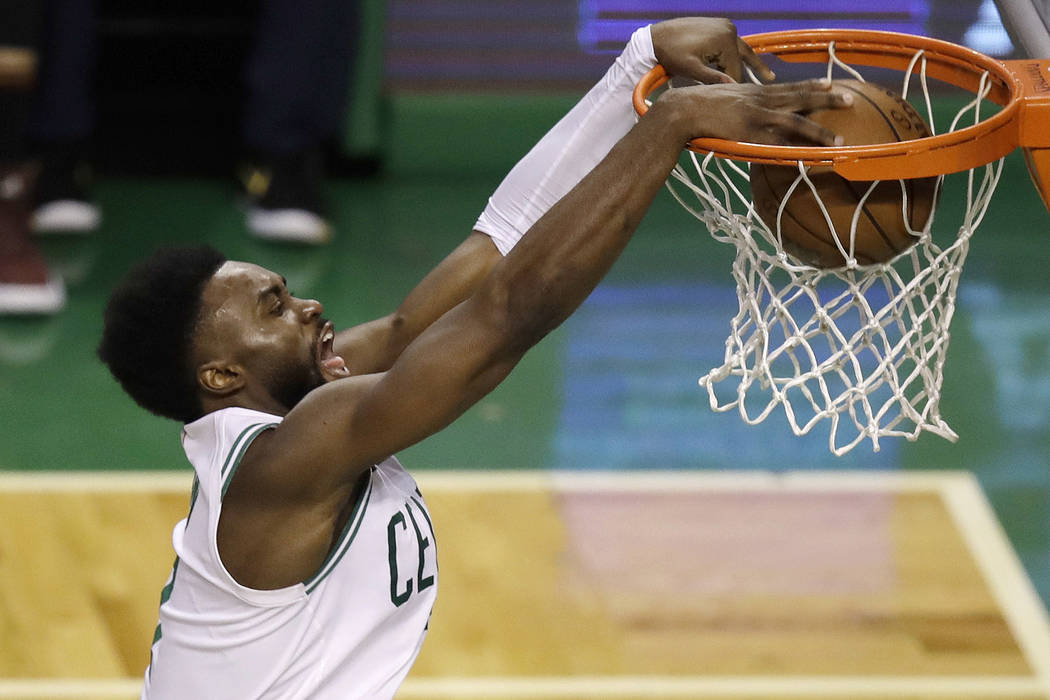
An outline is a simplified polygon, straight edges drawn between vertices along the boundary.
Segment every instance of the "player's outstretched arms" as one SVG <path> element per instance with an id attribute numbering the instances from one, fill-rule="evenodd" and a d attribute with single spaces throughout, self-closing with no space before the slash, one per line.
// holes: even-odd
<path id="1" fill-rule="evenodd" d="M 373 321 L 346 329 L 335 336 L 334 352 L 345 359 L 350 375 L 371 374 L 388 370 L 411 341 L 442 315 L 469 297 L 502 256 L 488 236 L 478 232 L 472 232 L 408 294 L 393 313 Z"/>
<path id="2" fill-rule="evenodd" d="M 705 82 L 730 82 L 741 75 L 745 63 L 763 80 L 772 80 L 773 74 L 738 36 L 730 20 L 710 18 L 681 18 L 638 29 L 608 72 L 555 127 L 518 163 L 496 191 L 479 220 L 475 231 L 423 280 L 390 315 L 340 332 L 335 339 L 335 352 L 345 359 L 352 375 L 387 371 L 409 342 L 443 314 L 470 296 L 504 252 L 509 251 L 532 225 L 602 160 L 636 122 L 630 98 L 634 85 L 658 60 L 672 73 Z"/>
<path id="3" fill-rule="evenodd" d="M 312 471 L 315 488 L 352 478 L 363 469 L 443 428 L 498 384 L 531 346 L 564 320 L 588 295 L 624 248 L 689 137 L 708 136 L 767 142 L 787 138 L 803 138 L 826 144 L 833 143 L 834 135 L 798 114 L 843 104 L 843 97 L 823 82 L 769 86 L 729 84 L 691 87 L 672 91 L 656 104 L 589 175 L 552 207 L 491 271 L 470 297 L 432 324 L 410 344 L 387 372 L 341 380 L 316 389 L 291 411 L 278 431 L 282 443 Z"/>

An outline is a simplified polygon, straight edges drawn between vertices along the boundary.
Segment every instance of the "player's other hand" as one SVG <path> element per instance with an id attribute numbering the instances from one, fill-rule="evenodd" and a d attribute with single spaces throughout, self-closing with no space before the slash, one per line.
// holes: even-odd
<path id="1" fill-rule="evenodd" d="M 840 141 L 832 131 L 803 116 L 815 110 L 843 108 L 852 104 L 853 98 L 847 91 L 834 88 L 826 79 L 770 85 L 736 84 L 702 85 L 673 89 L 664 93 L 651 110 L 667 121 L 667 127 L 685 140 L 707 137 L 766 144 L 797 144 L 801 141 L 823 146 L 842 145 Z"/>
<path id="2" fill-rule="evenodd" d="M 734 24 L 729 19 L 713 18 L 680 18 L 652 25 L 651 32 L 656 58 L 672 76 L 688 77 L 703 83 L 717 83 L 740 82 L 744 65 L 749 66 L 760 80 L 767 82 L 774 80 L 775 75 L 755 53 L 748 44 L 738 37 Z"/>

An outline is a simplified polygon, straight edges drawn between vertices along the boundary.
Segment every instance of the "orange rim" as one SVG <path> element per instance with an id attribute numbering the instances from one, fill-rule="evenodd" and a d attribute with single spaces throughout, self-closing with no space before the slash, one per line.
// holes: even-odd
<path id="1" fill-rule="evenodd" d="M 710 138 L 693 139 L 687 146 L 690 150 L 732 159 L 771 164 L 804 164 L 829 166 L 847 179 L 866 180 L 924 177 L 967 170 L 999 159 L 1018 147 L 1050 147 L 1050 60 L 998 61 L 973 50 L 949 42 L 913 35 L 885 31 L 816 29 L 773 32 L 743 37 L 758 54 L 773 54 L 785 61 L 823 63 L 829 60 L 829 47 L 833 42 L 835 55 L 846 64 L 882 67 L 906 71 L 917 51 L 923 51 L 927 76 L 977 93 L 983 75 L 987 72 L 988 99 L 1004 107 L 998 113 L 974 125 L 949 133 L 897 143 L 856 146 L 826 147 L 776 146 Z M 665 70 L 658 64 L 643 77 L 634 90 L 634 107 L 641 116 L 649 109 L 645 99 L 669 80 Z M 921 59 L 912 71 L 921 70 Z"/>

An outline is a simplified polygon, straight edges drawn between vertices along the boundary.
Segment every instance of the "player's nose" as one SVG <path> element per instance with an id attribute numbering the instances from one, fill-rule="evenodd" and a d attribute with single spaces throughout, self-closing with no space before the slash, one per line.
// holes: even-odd
<path id="1" fill-rule="evenodd" d="M 320 317 L 323 313 L 323 306 L 320 301 L 313 299 L 306 299 L 301 301 L 301 313 L 304 319 L 309 321 Z"/>

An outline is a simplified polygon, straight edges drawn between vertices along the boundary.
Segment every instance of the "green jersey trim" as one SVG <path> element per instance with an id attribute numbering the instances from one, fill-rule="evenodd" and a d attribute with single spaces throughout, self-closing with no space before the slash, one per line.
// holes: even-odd
<path id="1" fill-rule="evenodd" d="M 199 478 L 195 473 L 191 489 L 189 511 L 187 517 L 187 521 L 192 514 L 199 492 Z"/>
<path id="2" fill-rule="evenodd" d="M 249 447 L 257 436 L 266 430 L 275 427 L 279 423 L 262 423 L 249 426 L 243 430 L 236 440 L 220 472 L 220 477 L 225 476 L 220 493 L 220 499 L 224 497 L 241 462 Z"/>
<path id="3" fill-rule="evenodd" d="M 432 537 L 436 537 L 431 519 L 426 508 L 422 502 L 413 496 L 411 498 L 425 519 L 429 528 Z M 416 492 L 422 498 L 422 495 L 417 488 Z"/>
<path id="4" fill-rule="evenodd" d="M 316 574 L 311 578 L 304 582 L 307 594 L 313 592 L 324 578 L 328 576 L 346 553 L 353 541 L 364 519 L 364 515 L 372 492 L 372 483 L 370 475 L 365 490 L 359 498 L 336 547 L 331 551 Z"/>

